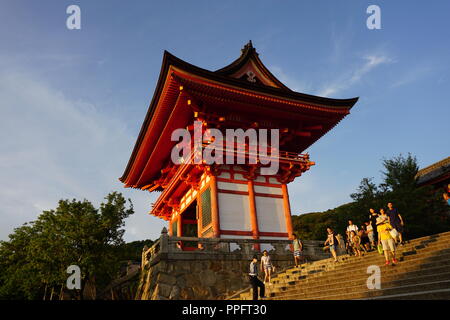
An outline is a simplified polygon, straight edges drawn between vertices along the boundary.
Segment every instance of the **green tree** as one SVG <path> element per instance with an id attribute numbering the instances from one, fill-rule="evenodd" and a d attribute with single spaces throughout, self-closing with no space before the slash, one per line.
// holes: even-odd
<path id="1" fill-rule="evenodd" d="M 76 293 L 76 298 L 81 299 L 84 285 L 88 282 L 98 287 L 106 286 L 117 274 L 120 262 L 119 258 L 115 253 L 115 247 L 124 244 L 123 239 L 125 219 L 134 212 L 130 199 L 128 208 L 122 194 L 114 192 L 107 195 L 104 201 L 97 210 L 88 200 L 78 201 L 60 200 L 56 209 L 45 211 L 35 221 L 18 228 L 9 237 L 9 241 L 0 242 L 0 298 L 9 299 L 37 299 L 62 293 L 68 276 L 66 270 L 69 265 L 78 265 L 82 272 L 82 289 Z"/>
<path id="2" fill-rule="evenodd" d="M 396 207 L 397 207 L 405 222 L 405 230 L 408 237 L 411 238 L 419 237 L 435 233 L 446 231 L 450 230 L 450 220 L 448 208 L 441 198 L 436 195 L 431 186 L 417 187 L 415 177 L 419 169 L 416 158 L 409 154 L 405 158 L 402 154 L 389 160 L 383 160 L 384 171 L 382 172 L 383 176 L 383 182 L 379 186 L 385 190 L 381 198 L 385 207 L 389 201 Z"/>

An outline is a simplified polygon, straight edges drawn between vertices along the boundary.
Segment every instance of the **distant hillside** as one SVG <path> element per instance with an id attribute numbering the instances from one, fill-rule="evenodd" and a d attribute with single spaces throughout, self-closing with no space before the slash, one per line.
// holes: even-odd
<path id="1" fill-rule="evenodd" d="M 344 233 L 349 218 L 353 219 L 356 224 L 360 225 L 364 220 L 368 214 L 363 214 L 358 217 L 353 216 L 354 203 L 347 203 L 336 208 L 321 212 L 315 212 L 298 215 L 293 215 L 292 218 L 294 232 L 296 232 L 300 239 L 315 240 L 324 240 L 326 237 L 326 228 L 330 226 L 334 229 L 336 233 Z"/>

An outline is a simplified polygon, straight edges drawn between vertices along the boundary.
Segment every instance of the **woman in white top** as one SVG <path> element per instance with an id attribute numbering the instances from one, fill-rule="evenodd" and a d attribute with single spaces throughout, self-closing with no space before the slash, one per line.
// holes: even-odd
<path id="1" fill-rule="evenodd" d="M 270 283 L 271 279 L 271 273 L 273 269 L 270 256 L 268 254 L 267 250 L 265 250 L 263 251 L 263 255 L 261 258 L 261 269 L 264 270 L 265 275 L 264 279 L 264 283 Z"/>

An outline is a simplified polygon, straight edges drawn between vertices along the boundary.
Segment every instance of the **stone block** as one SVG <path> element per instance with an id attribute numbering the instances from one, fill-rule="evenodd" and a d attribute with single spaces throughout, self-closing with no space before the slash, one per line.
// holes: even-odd
<path id="1" fill-rule="evenodd" d="M 180 298 L 180 295 L 181 291 L 179 287 L 177 286 L 173 286 L 169 296 L 170 301 L 171 300 L 176 300 Z"/>
<path id="2" fill-rule="evenodd" d="M 194 298 L 195 299 L 211 299 L 210 293 L 207 287 L 199 286 L 196 286 L 192 287 Z"/>
<path id="3" fill-rule="evenodd" d="M 158 276 L 157 282 L 160 283 L 168 284 L 169 285 L 173 285 L 175 284 L 177 279 L 173 276 L 165 273 L 160 272 Z"/>
<path id="4" fill-rule="evenodd" d="M 222 265 L 220 261 L 211 261 L 210 264 L 209 269 L 213 271 L 213 272 L 217 272 L 221 270 L 222 270 Z"/>
<path id="5" fill-rule="evenodd" d="M 213 299 L 217 297 L 218 295 L 218 290 L 214 287 L 208 287 L 209 294 L 209 298 L 212 298 Z"/>
<path id="6" fill-rule="evenodd" d="M 222 280 L 216 282 L 215 287 L 217 292 L 222 293 L 229 291 L 230 284 L 230 280 L 226 279 L 222 279 Z"/>
<path id="7" fill-rule="evenodd" d="M 182 276 L 178 276 L 176 281 L 176 285 L 181 288 L 187 287 L 186 286 L 186 281 L 184 275 L 180 275 Z"/>
<path id="8" fill-rule="evenodd" d="M 193 262 L 191 268 L 192 272 L 199 273 L 204 270 L 204 267 L 202 263 L 198 261 L 194 261 L 196 262 Z"/>
<path id="9" fill-rule="evenodd" d="M 185 288 L 181 288 L 180 293 L 180 299 L 183 300 L 189 300 L 194 299 L 194 295 L 193 291 L 191 287 L 187 287 Z"/>
<path id="10" fill-rule="evenodd" d="M 232 292 L 233 291 L 239 290 L 249 285 L 249 283 L 248 279 L 236 278 L 232 278 L 234 279 L 230 279 L 230 283 L 229 288 Z"/>
<path id="11" fill-rule="evenodd" d="M 205 270 L 200 273 L 200 280 L 202 285 L 207 287 L 209 286 L 213 286 L 216 282 L 216 275 L 214 271 L 210 270 Z"/>
<path id="12" fill-rule="evenodd" d="M 200 281 L 199 276 L 196 274 L 189 273 L 184 276 L 186 281 L 186 286 L 191 287 L 198 285 L 199 285 Z"/>
<path id="13" fill-rule="evenodd" d="M 172 288 L 172 286 L 167 284 L 162 283 L 158 283 L 155 288 L 154 292 L 153 293 L 154 297 L 155 295 L 162 296 L 168 298 L 170 295 Z M 153 296 L 152 299 L 153 301 Z"/>

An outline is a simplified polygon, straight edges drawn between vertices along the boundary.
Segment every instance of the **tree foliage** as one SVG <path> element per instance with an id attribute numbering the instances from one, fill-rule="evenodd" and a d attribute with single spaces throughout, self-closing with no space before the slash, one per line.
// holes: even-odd
<path id="1" fill-rule="evenodd" d="M 373 182 L 373 178 L 363 178 L 355 193 L 350 195 L 354 201 L 324 212 L 311 213 L 292 217 L 294 230 L 304 239 L 324 239 L 326 226 L 330 226 L 338 233 L 344 234 L 349 219 L 359 226 L 368 220 L 370 207 L 378 213 L 380 208 L 386 208 L 388 202 L 392 202 L 405 220 L 405 234 L 407 238 L 414 238 L 450 230 L 450 213 L 448 205 L 442 200 L 441 193 L 429 186 L 417 187 L 415 177 L 419 169 L 416 158 L 410 154 L 404 156 L 400 155 L 390 159 L 383 159 L 382 182 L 378 185 Z"/>
<path id="2" fill-rule="evenodd" d="M 123 238 L 125 219 L 134 212 L 131 200 L 127 208 L 127 202 L 120 193 L 114 192 L 107 195 L 104 201 L 97 210 L 88 200 L 78 201 L 60 200 L 56 209 L 45 211 L 34 221 L 15 229 L 9 237 L 9 241 L 0 241 L 0 299 L 39 299 L 48 298 L 50 290 L 60 293 L 65 287 L 68 275 L 66 271 L 68 266 L 77 265 L 81 268 L 82 285 L 89 281 L 99 287 L 106 286 L 117 274 L 120 261 L 115 248 L 124 244 Z M 81 291 L 76 292 L 76 298 L 82 298 Z"/>

